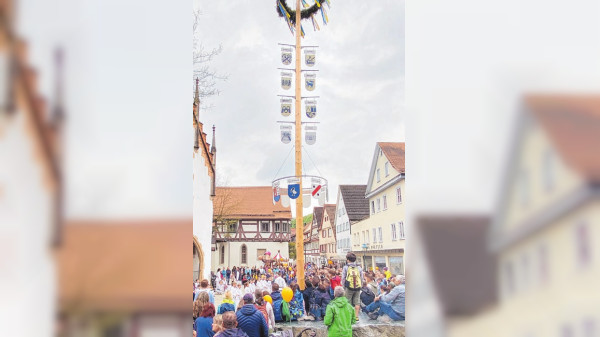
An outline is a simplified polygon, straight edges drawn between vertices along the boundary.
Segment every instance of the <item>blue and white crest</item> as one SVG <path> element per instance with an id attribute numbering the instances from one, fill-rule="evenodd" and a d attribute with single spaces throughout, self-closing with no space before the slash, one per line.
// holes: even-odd
<path id="1" fill-rule="evenodd" d="M 315 88 L 316 82 L 315 84 L 316 76 L 315 74 L 306 74 L 305 77 L 305 88 L 309 91 L 313 91 Z"/>
<path id="2" fill-rule="evenodd" d="M 282 62 L 284 65 L 288 65 L 291 64 L 292 60 L 292 48 L 288 48 L 281 48 L 281 58 Z"/>
<path id="3" fill-rule="evenodd" d="M 288 98 L 284 98 L 282 99 L 281 100 L 281 114 L 286 117 L 290 115 L 291 114 L 292 100 L 293 99 Z"/>
<path id="4" fill-rule="evenodd" d="M 291 72 L 282 72 L 281 75 L 281 85 L 283 89 L 288 90 L 291 86 L 292 76 Z"/>
<path id="5" fill-rule="evenodd" d="M 305 102 L 306 116 L 310 118 L 314 118 L 315 117 L 317 112 L 316 101 L 314 100 L 306 100 Z"/>
<path id="6" fill-rule="evenodd" d="M 290 199 L 297 199 L 300 195 L 300 184 L 298 183 L 296 184 L 294 184 L 288 185 L 288 195 Z"/>
<path id="7" fill-rule="evenodd" d="M 314 66 L 315 64 L 315 50 L 313 49 L 305 49 L 305 64 L 310 67 Z"/>

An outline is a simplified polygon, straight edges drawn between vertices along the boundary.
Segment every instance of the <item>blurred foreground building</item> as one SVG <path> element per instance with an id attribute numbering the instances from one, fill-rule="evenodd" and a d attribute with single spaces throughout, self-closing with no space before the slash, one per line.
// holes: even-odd
<path id="1" fill-rule="evenodd" d="M 446 312 L 447 336 L 597 336 L 600 332 L 600 294 L 597 287 L 600 277 L 600 193 L 600 95 L 530 95 L 524 99 L 512 148 L 508 160 L 498 205 L 484 239 L 479 230 L 460 236 L 453 232 L 455 245 L 474 248 L 471 255 L 461 255 L 470 262 L 483 260 L 476 252 L 487 254 L 496 267 L 491 272 L 484 269 L 478 273 L 470 273 L 469 289 L 464 287 L 445 289 L 438 287 L 437 292 L 442 300 L 447 297 L 480 297 L 479 305 L 462 310 Z M 434 272 L 441 267 L 430 255 L 428 264 Z M 460 258 L 460 253 L 445 252 L 447 259 Z M 448 282 L 449 275 L 435 275 L 441 283 Z M 436 245 L 429 241 L 426 245 L 428 250 Z"/>
<path id="2" fill-rule="evenodd" d="M 15 28 L 15 3 L 3 0 L 0 5 L 0 296 L 5 304 L 0 311 L 0 325 L 4 336 L 52 336 L 54 331 L 54 314 L 56 306 L 56 290 L 54 253 L 61 241 L 62 201 L 62 178 L 61 169 L 63 122 L 64 118 L 60 82 L 61 55 L 57 53 L 56 93 L 52 110 L 40 95 L 38 85 L 38 76 L 29 64 L 27 45 L 18 35 Z"/>

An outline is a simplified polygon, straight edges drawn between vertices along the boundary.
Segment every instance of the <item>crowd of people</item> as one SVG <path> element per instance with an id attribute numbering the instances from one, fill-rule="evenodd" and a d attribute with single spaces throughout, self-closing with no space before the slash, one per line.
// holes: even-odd
<path id="1" fill-rule="evenodd" d="M 301 290 L 296 279 L 296 268 L 291 266 L 279 266 L 268 268 L 232 267 L 212 273 L 210 283 L 207 279 L 194 283 L 193 302 L 193 327 L 195 337 L 212 336 L 224 337 L 229 336 L 267 337 L 274 329 L 276 323 L 303 320 L 313 320 L 322 321 L 328 328 L 328 336 L 352 336 L 352 325 L 359 320 L 359 311 L 365 312 L 372 321 L 385 316 L 394 321 L 405 319 L 405 281 L 403 275 L 393 275 L 388 268 L 365 271 L 356 263 L 356 255 L 351 252 L 346 255 L 346 264 L 342 267 L 335 265 L 317 267 L 308 263 L 305 272 L 305 289 Z M 222 303 L 215 308 L 215 293 L 223 295 Z"/>

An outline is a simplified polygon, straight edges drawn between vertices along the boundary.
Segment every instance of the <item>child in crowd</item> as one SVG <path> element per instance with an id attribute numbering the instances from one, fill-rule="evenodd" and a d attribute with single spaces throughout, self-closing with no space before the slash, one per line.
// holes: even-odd
<path id="1" fill-rule="evenodd" d="M 223 330 L 224 332 L 222 315 L 218 314 L 214 316 L 212 325 L 212 329 L 215 333 L 214 337 L 218 337 Z M 199 337 L 201 336 L 196 336 Z"/>
<path id="2" fill-rule="evenodd" d="M 330 283 L 328 279 L 325 278 L 318 282 L 318 288 L 312 292 L 312 296 L 310 301 L 311 305 L 310 311 L 311 315 L 315 317 L 316 320 L 323 320 L 326 312 L 326 308 L 329 303 L 331 299 L 328 289 L 330 287 Z M 317 283 L 315 279 L 312 283 Z"/>
<path id="3" fill-rule="evenodd" d="M 217 314 L 222 314 L 228 311 L 235 311 L 235 307 L 234 302 L 232 298 L 232 294 L 230 290 L 227 290 L 224 295 L 224 298 L 220 306 L 218 307 Z"/>

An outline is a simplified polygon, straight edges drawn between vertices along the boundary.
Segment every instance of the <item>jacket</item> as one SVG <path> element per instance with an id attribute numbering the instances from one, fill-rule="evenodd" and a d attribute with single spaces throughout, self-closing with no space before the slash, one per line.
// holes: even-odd
<path id="1" fill-rule="evenodd" d="M 356 323 L 356 318 L 354 309 L 345 297 L 337 297 L 328 304 L 325 316 L 324 323 L 328 328 L 328 337 L 352 337 L 352 324 Z"/>
<path id="2" fill-rule="evenodd" d="M 252 304 L 246 304 L 236 313 L 238 324 L 238 328 L 242 329 L 250 337 L 268 337 L 268 327 L 265 319 L 262 313 Z"/>
<path id="3" fill-rule="evenodd" d="M 282 313 L 282 305 L 283 299 L 281 294 L 278 290 L 277 292 L 272 292 L 271 294 L 272 300 L 272 304 L 274 316 L 276 322 L 280 322 L 284 320 Z"/>
<path id="4" fill-rule="evenodd" d="M 361 267 L 355 263 L 350 263 L 343 267 L 341 278 L 341 286 L 344 286 L 342 287 L 347 288 L 346 284 L 345 283 L 348 270 L 349 267 L 358 267 L 361 283 L 364 284 L 364 275 L 363 271 Z"/>
<path id="5" fill-rule="evenodd" d="M 238 328 L 231 328 L 233 329 L 228 329 L 221 332 L 214 336 L 217 337 L 249 337 L 244 331 Z"/>
<path id="6" fill-rule="evenodd" d="M 235 311 L 235 307 L 232 300 L 226 299 L 224 299 L 222 304 L 218 306 L 217 314 L 223 314 L 228 311 Z"/>
<path id="7" fill-rule="evenodd" d="M 215 334 L 212 329 L 213 318 L 211 317 L 198 317 L 195 321 L 195 325 L 194 329 L 196 332 L 198 337 L 202 336 L 211 337 Z"/>
<path id="8" fill-rule="evenodd" d="M 392 289 L 388 294 L 382 296 L 380 300 L 381 300 L 391 305 L 392 309 L 397 313 L 401 315 L 405 315 L 405 284 L 400 284 Z"/>

